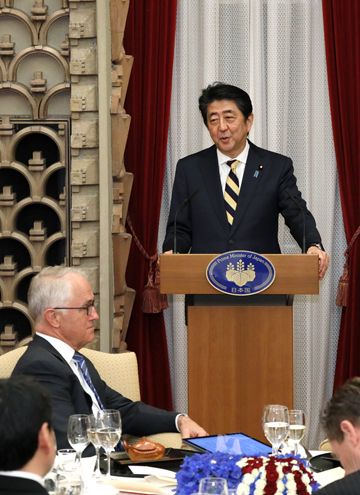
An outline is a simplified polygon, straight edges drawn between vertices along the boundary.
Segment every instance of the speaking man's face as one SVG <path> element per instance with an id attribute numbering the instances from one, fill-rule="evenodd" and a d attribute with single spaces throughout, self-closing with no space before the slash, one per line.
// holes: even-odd
<path id="1" fill-rule="evenodd" d="M 243 114 L 232 100 L 216 100 L 208 105 L 207 112 L 207 124 L 210 135 L 217 148 L 223 153 L 231 158 L 235 158 L 245 147 L 247 136 L 252 126 L 253 120 L 253 113 L 246 120 Z"/>

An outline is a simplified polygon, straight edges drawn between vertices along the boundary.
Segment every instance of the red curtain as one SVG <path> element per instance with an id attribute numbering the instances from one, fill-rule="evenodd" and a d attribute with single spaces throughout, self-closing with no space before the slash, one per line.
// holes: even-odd
<path id="1" fill-rule="evenodd" d="M 125 153 L 126 170 L 134 173 L 134 183 L 129 208 L 130 217 L 135 231 L 146 251 L 151 255 L 156 251 L 164 172 L 166 161 L 166 152 L 169 118 L 176 22 L 176 0 L 132 0 L 130 3 L 124 39 L 125 52 L 134 56 L 134 63 L 125 104 L 126 111 L 131 115 L 131 125 Z M 170 378 L 166 337 L 163 314 L 143 314 L 141 308 L 141 295 L 147 280 L 149 264 L 144 258 L 133 241 L 127 271 L 127 284 L 136 290 L 137 294 L 127 336 L 128 348 L 136 352 L 139 362 L 140 378 L 142 398 L 147 403 L 168 409 L 172 407 Z"/>
<path id="2" fill-rule="evenodd" d="M 328 79 L 333 131 L 344 225 L 347 242 L 349 242 L 360 223 L 360 199 L 359 195 L 360 185 L 360 4 L 359 0 L 323 0 L 323 12 Z M 360 240 L 354 244 L 350 257 L 349 301 L 347 307 L 343 309 L 340 330 L 334 388 L 338 387 L 347 379 L 356 375 L 360 375 L 360 306 L 359 302 L 360 288 Z"/>

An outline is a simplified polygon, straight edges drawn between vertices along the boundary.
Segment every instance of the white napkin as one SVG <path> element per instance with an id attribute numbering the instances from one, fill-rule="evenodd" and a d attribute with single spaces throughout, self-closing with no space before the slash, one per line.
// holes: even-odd
<path id="1" fill-rule="evenodd" d="M 153 475 L 159 477 L 166 478 L 175 479 L 176 475 L 175 472 L 161 468 L 153 467 L 149 466 L 131 465 L 130 464 L 129 468 L 133 474 L 142 475 L 140 474 L 147 475 Z"/>
<path id="2" fill-rule="evenodd" d="M 105 479 L 104 478 L 103 482 L 111 485 L 121 491 L 132 493 L 138 493 L 148 495 L 163 495 L 168 493 L 166 490 L 153 484 L 146 481 L 138 478 L 122 477 L 116 477 L 112 476 L 109 480 Z"/>

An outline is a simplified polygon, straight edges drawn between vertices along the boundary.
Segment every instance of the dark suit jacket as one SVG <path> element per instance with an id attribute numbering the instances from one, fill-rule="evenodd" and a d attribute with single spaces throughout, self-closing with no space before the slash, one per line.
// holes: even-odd
<path id="1" fill-rule="evenodd" d="M 360 495 L 360 471 L 355 472 L 346 476 L 342 479 L 336 481 L 328 485 L 316 492 L 316 494 L 321 495 Z"/>
<path id="2" fill-rule="evenodd" d="M 34 480 L 16 477 L 4 476 L 0 475 L 0 494 L 9 495 L 48 495 L 47 491 L 44 487 Z"/>
<path id="3" fill-rule="evenodd" d="M 51 395 L 53 412 L 53 426 L 55 430 L 58 448 L 69 448 L 67 437 L 67 425 L 69 416 L 73 414 L 92 414 L 92 401 L 89 395 L 85 393 L 78 379 L 68 364 L 48 341 L 36 335 L 27 350 L 19 360 L 12 374 L 22 374 L 34 376 L 41 384 L 47 388 Z M 123 433 L 139 436 L 152 434 L 167 431 L 176 431 L 175 421 L 176 413 L 170 412 L 147 405 L 140 401 L 134 402 L 110 388 L 101 378 L 91 361 L 85 358 L 92 381 L 105 408 L 118 409 L 121 415 Z M 83 454 L 92 455 L 94 451 L 89 446 Z"/>
<path id="4" fill-rule="evenodd" d="M 278 220 L 279 212 L 283 215 L 291 233 L 302 248 L 304 223 L 306 236 L 305 249 L 314 243 L 321 243 L 321 238 L 312 215 L 307 209 L 296 184 L 292 162 L 290 158 L 258 147 L 251 143 L 240 192 L 238 204 L 233 224 L 230 228 L 227 222 L 215 146 L 186 157 L 178 162 L 174 183 L 170 210 L 163 250 L 174 249 L 174 219 L 177 211 L 177 251 L 183 253 L 220 253 L 236 249 L 250 250 L 261 253 L 280 253 L 278 239 Z"/>

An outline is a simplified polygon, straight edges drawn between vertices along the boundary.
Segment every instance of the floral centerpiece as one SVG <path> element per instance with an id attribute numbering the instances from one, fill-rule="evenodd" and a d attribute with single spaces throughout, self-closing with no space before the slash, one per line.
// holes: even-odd
<path id="1" fill-rule="evenodd" d="M 217 452 L 213 454 L 196 454 L 185 458 L 181 468 L 177 474 L 177 495 L 190 495 L 197 492 L 200 479 L 208 476 L 222 477 L 227 479 L 229 489 L 237 489 L 240 495 L 275 495 L 279 494 L 298 495 L 304 495 L 311 494 L 320 487 L 315 480 L 312 472 L 307 468 L 306 461 L 296 457 L 285 456 L 253 457 L 245 457 Z"/>

